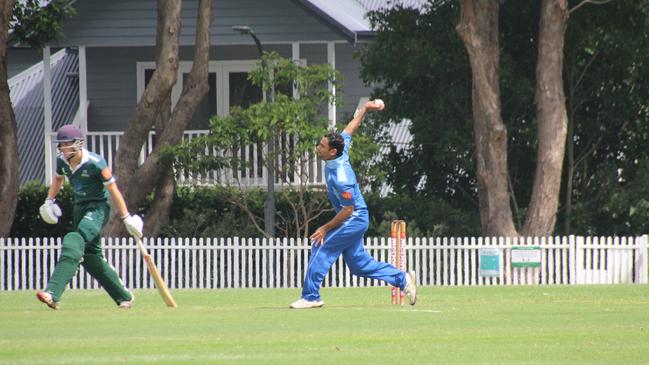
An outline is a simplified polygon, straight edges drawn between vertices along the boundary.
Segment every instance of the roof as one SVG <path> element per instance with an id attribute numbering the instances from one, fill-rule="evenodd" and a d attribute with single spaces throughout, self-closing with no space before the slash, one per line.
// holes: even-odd
<path id="1" fill-rule="evenodd" d="M 295 0 L 312 11 L 318 16 L 324 19 L 341 32 L 354 43 L 360 40 L 368 39 L 372 37 L 374 32 L 367 17 L 368 12 L 382 9 L 391 8 L 397 5 L 402 5 L 405 7 L 414 7 L 422 10 L 426 7 L 427 1 L 423 0 Z"/>
<path id="2" fill-rule="evenodd" d="M 368 11 L 376 11 L 381 9 L 390 8 L 398 5 L 402 5 L 403 7 L 416 8 L 422 10 L 427 6 L 428 2 L 424 0 L 354 0 L 359 3 Z"/>
<path id="3" fill-rule="evenodd" d="M 342 32 L 346 37 L 351 39 L 355 43 L 360 37 L 368 35 L 372 33 L 371 27 L 366 15 L 368 10 L 362 6 L 359 2 L 347 0 L 297 0 L 317 15 L 333 25 L 338 30 Z"/>
<path id="4" fill-rule="evenodd" d="M 17 126 L 19 156 L 21 161 L 20 176 L 21 184 L 31 180 L 43 180 L 45 167 L 43 145 L 44 141 L 43 130 L 44 111 L 43 102 L 43 62 L 41 61 L 17 75 L 8 80 L 9 88 Z M 67 49 L 62 49 L 52 55 L 50 61 L 52 76 L 52 95 L 53 131 L 72 120 L 78 108 L 79 91 L 77 78 L 78 58 L 76 53 Z"/>
<path id="5" fill-rule="evenodd" d="M 390 153 L 393 147 L 397 152 L 401 152 L 407 149 L 411 144 L 413 137 L 410 132 L 411 122 L 409 119 L 403 119 L 397 123 L 391 122 L 381 130 L 386 132 L 391 138 L 390 144 L 382 145 L 376 158 L 377 160 L 386 157 Z M 392 186 L 385 183 L 384 182 L 380 188 L 380 196 L 384 197 L 390 194 L 393 190 Z"/>
<path id="6" fill-rule="evenodd" d="M 393 121 L 381 127 L 379 134 L 386 134 L 391 137 L 389 143 L 382 144 L 379 150 L 379 153 L 374 156 L 371 163 L 377 163 L 388 156 L 394 147 L 396 152 L 402 152 L 408 148 L 413 140 L 413 136 L 410 131 L 412 123 L 410 119 L 403 119 L 397 122 Z M 379 193 L 382 198 L 390 194 L 393 190 L 392 186 L 386 183 L 383 183 L 380 188 Z M 367 97 L 359 99 L 358 107 L 362 106 L 370 99 Z"/>

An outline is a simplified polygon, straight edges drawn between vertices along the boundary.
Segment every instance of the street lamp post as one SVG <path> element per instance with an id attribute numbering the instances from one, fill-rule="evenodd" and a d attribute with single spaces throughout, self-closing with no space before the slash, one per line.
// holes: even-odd
<path id="1" fill-rule="evenodd" d="M 264 215 L 265 231 L 268 236 L 275 237 L 275 189 L 274 185 L 275 181 L 274 166 L 274 136 L 271 130 L 267 146 L 268 155 L 272 158 L 269 164 L 267 162 L 267 195 L 264 207 Z M 244 35 L 250 35 L 253 39 L 256 45 L 262 64 L 262 68 L 267 71 L 267 65 L 265 60 L 263 57 L 263 49 L 260 41 L 252 29 L 248 26 L 233 26 L 232 29 Z M 267 102 L 267 95 L 265 87 L 262 88 L 264 102 Z M 273 101 L 273 96 L 271 92 L 271 101 Z"/>

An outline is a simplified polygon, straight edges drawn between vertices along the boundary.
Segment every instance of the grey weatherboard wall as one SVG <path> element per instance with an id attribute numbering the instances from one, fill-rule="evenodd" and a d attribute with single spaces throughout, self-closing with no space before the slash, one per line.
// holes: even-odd
<path id="1" fill-rule="evenodd" d="M 235 25 L 250 25 L 263 42 L 322 41 L 344 40 L 343 36 L 315 16 L 296 1 L 292 0 L 214 0 L 214 20 L 211 28 L 212 44 L 238 44 L 243 42 L 240 35 L 232 31 L 231 27 Z M 155 42 L 156 18 L 156 2 L 151 0 L 119 0 L 107 1 L 79 0 L 73 3 L 78 15 L 68 20 L 63 27 L 65 38 L 52 45 L 73 46 L 153 46 Z M 184 0 L 182 14 L 181 45 L 193 45 L 195 31 L 197 0 Z M 249 38 L 245 43 L 253 43 Z"/>
<path id="2" fill-rule="evenodd" d="M 119 131 L 124 129 L 134 110 L 137 101 L 136 62 L 153 62 L 154 47 L 112 47 L 110 48 L 87 48 L 88 94 L 90 105 L 88 113 L 90 131 Z M 370 90 L 363 86 L 357 75 L 359 67 L 358 61 L 352 58 L 353 49 L 351 45 L 343 44 L 336 44 L 336 66 L 344 76 L 344 106 L 336 111 L 338 122 L 342 122 L 340 118 L 347 117 L 354 112 L 360 97 L 369 96 Z M 252 46 L 218 46 L 211 49 L 211 60 L 256 60 L 256 49 Z M 326 44 L 300 44 L 300 57 L 306 59 L 308 64 L 327 63 Z M 265 49 L 278 51 L 283 57 L 290 57 L 290 45 L 271 44 Z M 182 47 L 181 55 L 192 55 L 191 47 Z M 191 56 L 181 57 L 181 61 L 191 61 Z"/>
<path id="3" fill-rule="evenodd" d="M 87 57 L 87 81 L 89 106 L 88 115 L 88 126 L 90 131 L 120 131 L 124 129 L 136 106 L 137 80 L 137 62 L 152 62 L 154 57 L 156 2 L 149 0 L 119 0 L 113 1 L 79 0 L 74 3 L 78 15 L 64 23 L 64 38 L 51 44 L 52 48 L 85 46 Z M 344 76 L 344 106 L 337 109 L 337 121 L 341 123 L 352 114 L 360 97 L 369 96 L 370 89 L 363 86 L 358 77 L 360 66 L 358 60 L 352 58 L 355 48 L 343 34 L 294 0 L 220 0 L 214 2 L 215 18 L 211 31 L 212 41 L 211 60 L 257 60 L 257 51 L 251 38 L 231 31 L 233 25 L 248 25 L 252 27 L 262 42 L 265 50 L 275 50 L 285 57 L 291 57 L 291 42 L 299 42 L 301 58 L 312 64 L 327 62 L 327 42 L 335 42 L 336 67 Z M 197 0 L 184 0 L 183 7 L 180 56 L 182 61 L 190 61 L 193 56 L 194 31 Z M 39 53 L 32 50 L 12 49 L 9 53 L 9 65 L 12 75 L 41 60 Z M 63 115 L 54 111 L 53 129 L 71 120 L 75 113 Z M 42 159 L 38 158 L 30 162 L 34 167 L 25 179 L 42 178 L 42 172 L 32 176 L 43 164 Z M 65 83 L 79 79 L 69 77 L 77 71 L 69 69 Z M 61 80 L 55 78 L 52 83 L 54 89 Z M 31 106 L 42 110 L 42 99 L 40 104 Z M 58 108 L 55 94 L 54 109 Z M 70 111 L 76 111 L 76 106 L 71 106 Z"/>
<path id="4" fill-rule="evenodd" d="M 137 75 L 136 68 L 137 62 L 154 62 L 154 47 L 111 47 L 109 48 L 87 48 L 88 98 L 91 104 L 88 112 L 89 124 L 89 129 L 93 131 L 120 131 L 124 129 L 136 106 L 137 85 L 136 81 Z M 257 51 L 254 46 L 221 46 L 219 47 L 212 47 L 210 60 L 218 60 L 256 59 Z M 181 61 L 191 61 L 193 47 L 180 47 Z M 279 47 L 278 45 L 269 45 L 268 50 L 277 50 L 282 56 L 290 57 L 290 46 Z"/>
<path id="5" fill-rule="evenodd" d="M 103 1 L 80 0 L 74 3 L 78 15 L 67 21 L 63 30 L 65 37 L 57 45 L 87 47 L 89 117 L 89 129 L 93 131 L 110 131 L 123 130 L 136 105 L 136 62 L 153 62 L 156 24 L 156 2 L 148 0 L 120 0 L 107 2 Z M 290 57 L 291 47 L 290 42 L 346 42 L 345 38 L 294 0 L 220 0 L 214 2 L 214 19 L 211 31 L 211 60 L 253 60 L 257 58 L 257 51 L 251 38 L 232 31 L 231 26 L 244 24 L 252 27 L 266 50 L 276 49 L 282 56 Z M 357 76 L 361 65 L 352 56 L 355 48 L 349 43 L 336 43 L 336 67 L 344 76 L 344 106 L 337 109 L 337 122 L 353 113 L 360 97 L 369 96 L 370 89 L 365 87 Z M 185 0 L 183 4 L 181 39 L 181 61 L 192 60 L 197 0 Z M 310 64 L 327 62 L 327 43 L 300 43 L 300 56 Z"/>
<path id="6" fill-rule="evenodd" d="M 78 15 L 66 21 L 63 29 L 64 37 L 50 45 L 53 53 L 62 47 L 72 47 L 71 54 L 75 56 L 77 46 L 85 46 L 87 51 L 87 82 L 90 107 L 88 114 L 89 130 L 94 131 L 122 131 L 134 111 L 137 89 L 137 62 L 153 62 L 156 22 L 156 2 L 151 0 L 77 0 L 73 2 Z M 211 60 L 257 60 L 257 50 L 251 38 L 231 31 L 232 25 L 248 25 L 253 28 L 267 50 L 274 49 L 287 58 L 291 56 L 291 42 L 298 42 L 300 57 L 310 64 L 327 63 L 327 42 L 335 42 L 335 66 L 344 76 L 344 105 L 337 108 L 337 123 L 344 123 L 353 112 L 360 98 L 370 96 L 371 88 L 365 87 L 359 77 L 360 63 L 353 56 L 356 47 L 365 44 L 352 45 L 349 29 L 344 30 L 326 20 L 328 15 L 318 14 L 319 10 L 311 6 L 319 1 L 303 0 L 218 0 L 214 2 L 215 19 L 211 31 L 212 40 Z M 65 63 L 63 74 L 53 68 L 53 129 L 71 121 L 78 106 L 78 93 L 76 56 Z M 42 84 L 24 99 L 33 101 L 28 104 L 21 103 L 22 111 L 17 109 L 17 118 L 29 120 L 19 130 L 19 148 L 42 149 Z M 189 61 L 193 56 L 193 49 L 197 0 L 185 0 L 183 4 L 180 57 L 182 61 Z M 40 52 L 31 49 L 11 48 L 8 52 L 8 69 L 10 78 L 42 60 Z M 43 159 L 27 156 L 21 151 L 21 181 L 43 178 Z M 387 0 L 343 0 L 335 10 L 340 11 L 357 3 L 370 10 L 389 5 Z M 401 2 L 422 7 L 425 0 L 401 0 Z M 30 141 L 23 140 L 27 130 Z M 65 95 L 64 101 L 59 95 Z"/>

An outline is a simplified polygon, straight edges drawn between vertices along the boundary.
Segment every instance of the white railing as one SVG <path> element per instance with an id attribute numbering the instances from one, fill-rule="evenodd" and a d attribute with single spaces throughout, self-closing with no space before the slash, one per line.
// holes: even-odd
<path id="1" fill-rule="evenodd" d="M 647 237 L 569 237 L 527 238 L 526 239 L 482 238 L 408 238 L 407 251 L 407 268 L 416 271 L 418 284 L 430 286 L 601 284 L 647 284 Z M 220 239 L 154 239 L 145 242 L 170 288 L 301 288 L 311 248 L 305 239 L 279 239 L 275 240 L 234 238 Z M 34 290 L 44 288 L 53 270 L 61 245 L 61 238 L 27 239 L 11 239 L 0 239 L 0 290 Z M 129 288 L 153 288 L 154 284 L 138 251 L 131 239 L 104 239 L 104 250 L 107 261 L 113 265 Z M 342 257 L 335 262 L 324 283 L 324 287 L 361 286 L 384 286 L 384 282 L 352 276 Z M 512 268 L 512 248 L 531 246 L 540 248 L 541 264 L 538 268 Z M 481 248 L 497 248 L 503 257 L 497 277 L 482 277 L 479 270 L 479 254 Z M 365 247 L 376 260 L 387 261 L 389 248 L 387 238 L 367 238 Z M 69 285 L 74 289 L 98 288 L 97 284 L 82 268 Z"/>
<path id="2" fill-rule="evenodd" d="M 216 171 L 212 171 L 205 175 L 193 175 L 179 170 L 176 175 L 179 184 L 194 184 L 211 185 L 216 184 L 249 187 L 267 187 L 267 170 L 263 162 L 265 146 L 259 145 L 250 145 L 233 148 L 227 151 L 221 151 L 213 150 L 212 153 L 217 156 L 232 156 L 236 154 L 240 160 L 246 164 L 246 168 L 232 169 L 226 168 Z M 124 132 L 91 132 L 86 133 L 86 147 L 91 151 L 97 153 L 106 159 L 108 166 L 112 169 L 114 165 L 116 153 Z M 276 184 L 280 189 L 284 186 L 300 185 L 300 175 L 308 176 L 307 185 L 312 186 L 324 185 L 324 164 L 313 155 L 304 157 L 305 164 L 297 168 L 294 176 L 284 179 L 276 172 Z M 140 152 L 139 162 L 141 165 L 155 147 L 155 132 L 150 132 Z M 209 130 L 192 130 L 184 132 L 184 139 L 190 140 L 196 137 L 207 134 Z M 275 144 L 278 149 L 291 144 L 290 138 L 278 137 Z M 285 166 L 290 167 L 279 155 L 275 164 L 277 172 L 281 172 Z M 56 146 L 53 145 L 52 156 L 56 156 Z M 306 174 L 299 174 L 302 170 Z M 51 137 L 56 137 L 54 132 Z"/>

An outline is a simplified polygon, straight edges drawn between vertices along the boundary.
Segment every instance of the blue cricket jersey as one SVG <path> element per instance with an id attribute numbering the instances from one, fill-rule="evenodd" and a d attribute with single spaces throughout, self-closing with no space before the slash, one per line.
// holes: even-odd
<path id="1" fill-rule="evenodd" d="M 343 222 L 326 233 L 323 245 L 313 245 L 302 291 L 302 298 L 309 301 L 315 301 L 320 300 L 320 286 L 335 260 L 342 254 L 351 273 L 358 276 L 385 281 L 391 285 L 404 289 L 406 284 L 406 273 L 387 263 L 380 262 L 373 258 L 363 247 L 363 237 L 368 228 L 369 216 L 366 203 L 360 191 L 357 180 L 350 163 L 348 152 L 351 141 L 351 135 L 343 132 L 344 145 L 343 154 L 336 159 L 326 161 L 325 174 L 328 197 L 337 213 L 345 206 L 354 206 L 354 212 Z"/>
<path id="2" fill-rule="evenodd" d="M 344 140 L 344 145 L 343 154 L 339 157 L 335 159 L 326 161 L 325 176 L 328 197 L 336 212 L 339 212 L 343 206 L 353 206 L 355 210 L 367 209 L 367 205 L 361 192 L 354 172 L 350 164 L 348 151 L 353 137 L 345 132 L 340 133 Z"/>

